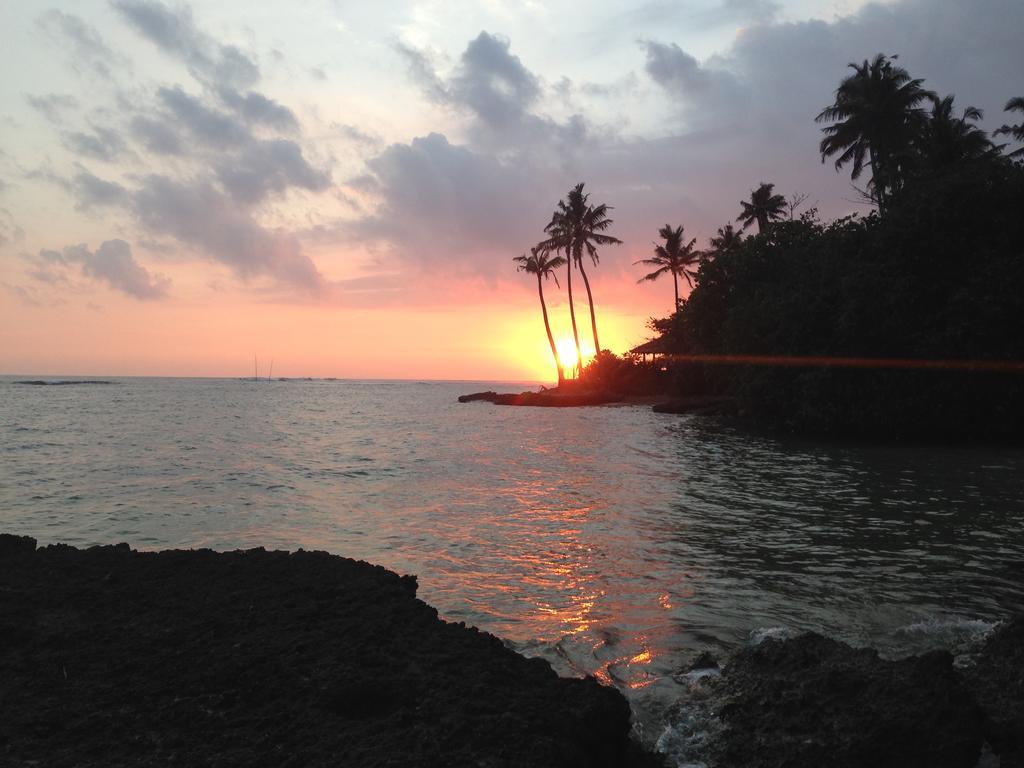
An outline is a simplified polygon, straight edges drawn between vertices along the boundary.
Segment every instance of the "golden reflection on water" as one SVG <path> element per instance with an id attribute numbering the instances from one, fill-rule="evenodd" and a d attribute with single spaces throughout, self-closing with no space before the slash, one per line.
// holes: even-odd
<path id="1" fill-rule="evenodd" d="M 486 535 L 492 547 L 497 544 L 501 586 L 490 585 L 517 603 L 518 613 L 506 625 L 493 628 L 499 635 L 538 643 L 550 654 L 556 654 L 579 674 L 592 674 L 602 683 L 633 689 L 649 687 L 666 673 L 657 663 L 671 653 L 671 626 L 679 608 L 694 592 L 677 570 L 668 584 L 663 573 L 638 572 L 630 554 L 638 549 L 641 532 L 620 524 L 616 500 L 604 497 L 603 486 L 533 473 L 518 478 L 502 494 L 514 507 L 504 519 L 494 520 Z M 479 573 L 469 572 L 456 576 L 460 590 L 480 589 Z M 622 632 L 612 626 L 624 616 L 634 616 L 640 625 L 635 632 Z M 555 507 L 552 500 L 572 500 L 581 496 L 593 503 Z M 615 487 L 614 474 L 607 477 Z"/>

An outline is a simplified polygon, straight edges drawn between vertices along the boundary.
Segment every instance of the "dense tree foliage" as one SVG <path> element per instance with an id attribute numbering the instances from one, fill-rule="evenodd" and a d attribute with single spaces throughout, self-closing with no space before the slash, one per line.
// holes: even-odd
<path id="1" fill-rule="evenodd" d="M 1023 361 L 1024 349 L 1024 166 L 984 152 L 980 158 L 913 173 L 890 199 L 885 216 L 852 217 L 823 225 L 812 211 L 795 221 L 775 222 L 768 231 L 719 252 L 700 266 L 696 287 L 677 314 L 654 324 L 674 353 L 695 355 L 854 358 L 887 358 L 892 360 Z M 1024 373 L 915 368 L 892 369 L 791 365 L 704 364 L 703 386 L 736 395 L 743 412 L 765 426 L 805 431 L 909 435 L 1019 436 L 1024 425 Z"/>

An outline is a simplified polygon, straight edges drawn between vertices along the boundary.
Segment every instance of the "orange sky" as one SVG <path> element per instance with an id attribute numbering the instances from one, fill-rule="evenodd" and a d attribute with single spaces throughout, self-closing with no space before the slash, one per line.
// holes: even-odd
<path id="1" fill-rule="evenodd" d="M 849 62 L 887 50 L 932 88 L 983 109 L 988 130 L 1007 121 L 1002 109 L 1024 64 L 1024 48 L 1004 33 L 1024 23 L 1024 5 L 1002 2 L 997 14 L 958 0 L 818 3 L 813 1 L 652 3 L 640 12 L 629 0 L 602 0 L 588 7 L 588 29 L 578 27 L 579 3 L 283 3 L 146 0 L 54 0 L 0 5 L 0 70 L 18 75 L 0 79 L 0 374 L 251 376 L 253 354 L 280 376 L 553 381 L 555 376 L 532 277 L 516 273 L 512 259 L 539 241 L 558 200 L 581 181 L 595 203 L 608 203 L 621 246 L 602 249 L 600 265 L 590 270 L 603 346 L 619 354 L 649 337 L 646 321 L 670 312 L 672 282 L 636 285 L 660 226 L 682 224 L 701 249 L 760 182 L 774 183 L 779 194 L 803 193 L 825 220 L 867 209 L 852 201 L 848 175 L 821 161 L 815 115 L 828 104 Z M 546 286 L 555 335 L 570 337 L 564 274 Z M 580 339 L 591 343 L 586 295 L 576 278 Z"/>
<path id="2" fill-rule="evenodd" d="M 253 300 L 245 291 L 227 291 L 211 300 L 208 290 L 192 300 L 142 302 L 108 291 L 73 294 L 53 305 L 27 306 L 8 301 L 0 303 L 0 374 L 158 375 L 163 376 L 243 376 L 252 374 L 254 353 L 264 376 L 274 360 L 274 375 L 352 378 L 403 378 L 552 381 L 555 374 L 533 282 L 524 275 L 522 280 L 486 287 L 468 281 L 462 288 L 468 292 L 447 308 L 424 306 L 349 307 L 318 303 L 300 304 Z M 652 311 L 625 304 L 608 309 L 598 303 L 598 320 L 603 346 L 621 352 L 646 338 L 645 320 L 656 311 L 664 314 L 671 302 L 669 282 L 637 290 L 652 300 Z M 572 338 L 565 295 L 552 284 L 548 288 L 549 314 L 556 339 Z M 592 348 L 587 302 L 577 294 L 577 319 L 585 352 Z M 593 281 L 595 293 L 613 297 L 614 282 Z M 624 298 L 637 299 L 633 286 L 622 285 Z M 175 271 L 175 286 L 182 286 L 184 266 Z"/>

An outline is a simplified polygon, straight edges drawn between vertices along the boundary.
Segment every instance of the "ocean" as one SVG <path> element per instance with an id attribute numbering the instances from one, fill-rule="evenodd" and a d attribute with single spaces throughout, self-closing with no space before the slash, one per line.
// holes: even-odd
<path id="1" fill-rule="evenodd" d="M 895 657 L 938 647 L 961 651 L 1010 613 L 1024 610 L 1024 451 L 999 447 L 826 442 L 765 437 L 739 430 L 713 417 L 660 415 L 638 405 L 546 410 L 457 403 L 457 395 L 487 389 L 521 391 L 523 383 L 115 378 L 110 384 L 28 385 L 23 377 L 1 377 L 0 390 L 0 531 L 82 546 L 127 542 L 138 549 L 254 547 L 325 550 L 419 576 L 419 595 L 450 621 L 463 621 L 498 635 L 523 654 L 544 657 L 563 675 L 591 674 L 621 689 L 633 704 L 640 738 L 665 750 L 681 765 L 699 758 L 702 729 L 698 676 L 683 671 L 702 650 L 721 656 L 747 643 L 809 629 Z"/>

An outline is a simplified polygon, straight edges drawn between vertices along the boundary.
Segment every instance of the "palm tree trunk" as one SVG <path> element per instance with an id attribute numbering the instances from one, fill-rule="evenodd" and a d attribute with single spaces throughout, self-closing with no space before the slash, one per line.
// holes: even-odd
<path id="1" fill-rule="evenodd" d="M 881 159 L 880 153 L 876 153 L 875 148 L 869 143 L 868 148 L 869 160 L 872 170 L 872 176 L 871 183 L 874 188 L 874 194 L 876 202 L 878 206 L 880 216 L 884 216 L 885 210 L 885 172 L 884 168 L 885 164 Z"/>
<path id="2" fill-rule="evenodd" d="M 582 357 L 577 326 L 574 309 L 572 289 L 572 274 L 573 262 L 570 248 L 566 248 L 567 258 L 567 288 L 569 303 L 570 314 L 574 340 L 577 352 L 577 376 L 582 364 Z"/>
<path id="3" fill-rule="evenodd" d="M 558 378 L 558 386 L 561 387 L 564 383 L 565 378 L 563 365 L 558 356 L 556 345 L 554 341 L 550 326 L 546 305 L 543 294 L 542 283 L 542 277 L 538 273 L 538 290 L 546 332 L 553 357 L 557 368 Z"/>
<path id="4" fill-rule="evenodd" d="M 768 224 L 767 216 L 764 212 L 760 211 L 756 215 L 757 220 L 759 233 L 762 233 L 766 231 Z"/>
<path id="5" fill-rule="evenodd" d="M 598 339 L 598 335 L 594 305 L 592 294 L 588 278 L 583 266 L 583 261 L 582 256 L 578 261 L 578 266 L 584 281 L 588 298 L 595 351 L 595 355 L 599 353 L 601 349 Z"/>
<path id="6" fill-rule="evenodd" d="M 673 271 L 674 285 L 675 299 L 674 312 L 679 311 L 679 300 L 678 279 L 678 275 Z"/>

